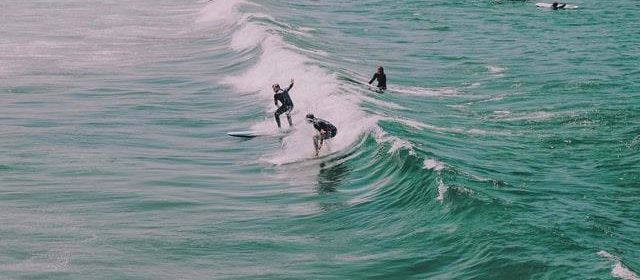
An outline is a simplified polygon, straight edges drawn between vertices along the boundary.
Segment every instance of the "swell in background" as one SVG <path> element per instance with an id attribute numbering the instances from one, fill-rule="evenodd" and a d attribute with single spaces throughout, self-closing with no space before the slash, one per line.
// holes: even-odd
<path id="1" fill-rule="evenodd" d="M 604 15 L 586 4 L 584 13 L 551 13 L 523 3 L 476 3 L 469 5 L 444 2 L 421 3 L 409 1 L 391 9 L 380 9 L 380 3 L 367 3 L 357 7 L 344 3 L 298 3 L 289 7 L 275 1 L 264 4 L 275 17 L 286 19 L 287 25 L 274 24 L 273 29 L 305 30 L 305 36 L 284 35 L 286 43 L 309 50 L 306 56 L 336 75 L 339 86 L 354 91 L 363 110 L 378 121 L 356 148 L 345 150 L 347 166 L 352 154 L 373 143 L 380 144 L 380 155 L 402 155 L 399 159 L 391 157 L 375 158 L 374 162 L 381 161 L 380 170 L 393 169 L 399 162 L 417 164 L 413 169 L 401 169 L 394 180 L 371 180 L 366 201 L 374 200 L 382 205 L 393 204 L 399 199 L 412 207 L 425 203 L 438 203 L 467 209 L 458 218 L 471 226 L 452 235 L 474 235 L 476 231 L 499 231 L 484 237 L 489 244 L 472 246 L 468 252 L 487 251 L 478 263 L 509 267 L 514 275 L 581 275 L 607 271 L 593 264 L 603 264 L 603 250 L 615 251 L 633 264 L 634 254 L 621 248 L 635 244 L 629 237 L 637 233 L 637 218 L 624 214 L 635 206 L 625 196 L 637 197 L 637 189 L 614 179 L 628 182 L 637 176 L 636 133 L 637 114 L 633 113 L 634 81 L 629 79 L 635 72 L 628 59 L 628 36 L 615 36 L 606 32 L 611 14 Z M 358 86 L 379 63 L 386 66 L 394 86 L 385 96 L 371 96 Z M 629 35 L 635 24 L 627 11 L 635 9 L 632 5 L 625 8 L 622 33 Z M 601 238 L 610 233 L 604 224 L 615 224 L 620 238 Z M 601 164 L 610 156 L 622 159 L 619 165 L 606 167 Z M 422 220 L 407 221 L 406 228 L 420 229 Z M 600 206 L 599 199 L 605 192 L 616 197 Z M 584 44 L 584 40 L 603 42 L 614 39 L 614 48 L 605 44 Z M 561 264 L 563 258 L 580 259 L 570 268 Z M 560 26 L 574 32 L 553 32 L 551 26 Z M 417 264 L 409 261 L 398 270 L 409 269 Z M 424 216 L 442 217 L 442 209 Z M 516 247 L 514 253 L 502 254 L 502 249 Z M 620 207 L 610 207 L 613 201 L 624 201 Z M 338 176 L 344 185 L 352 185 L 352 181 L 342 181 L 345 176 Z M 543 232 L 533 239 L 527 232 Z M 287 177 L 298 177 L 292 172 L 284 171 Z M 607 94 L 615 95 L 620 102 L 611 100 Z M 562 53 L 561 57 L 550 58 L 550 54 Z M 474 202 L 489 200 L 489 205 Z M 483 226 L 472 221 L 487 223 Z"/>
<path id="2" fill-rule="evenodd" d="M 527 3 L 425 1 L 344 3 L 338 1 L 266 2 L 218 1 L 188 5 L 171 1 L 103 4 L 88 8 L 81 0 L 60 3 L 19 3 L 5 24 L 11 39 L 2 43 L 5 80 L 2 157 L 2 273 L 8 277 L 141 279 L 272 278 L 431 278 L 608 278 L 637 279 L 638 193 L 638 156 L 635 64 L 633 56 L 636 4 L 623 1 L 623 13 L 596 10 L 581 2 L 582 13 L 556 13 L 536 9 Z M 237 142 L 223 133 L 240 128 L 274 129 L 271 83 L 283 84 L 295 77 L 296 131 L 281 140 L 277 136 Z M 311 128 L 300 120 L 308 110 L 339 125 L 340 134 L 324 158 L 311 161 Z M 372 94 L 360 85 L 378 65 L 386 66 L 391 90 L 385 95 Z M 549 52 L 563 54 L 561 59 L 549 59 Z"/>

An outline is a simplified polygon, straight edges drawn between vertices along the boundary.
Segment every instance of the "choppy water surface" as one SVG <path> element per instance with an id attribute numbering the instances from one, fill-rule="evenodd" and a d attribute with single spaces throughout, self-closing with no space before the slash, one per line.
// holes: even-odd
<path id="1" fill-rule="evenodd" d="M 640 104 L 638 60 L 640 6 L 632 0 L 618 1 L 615 7 L 579 0 L 577 10 L 536 9 L 534 2 L 506 1 L 358 1 L 262 1 L 218 0 L 206 2 L 161 1 L 10 1 L 0 4 L 0 129 L 0 278 L 15 279 L 540 279 L 637 279 L 640 268 Z M 271 114 L 275 111 L 270 84 L 285 84 L 293 77 L 294 131 L 278 133 Z M 302 118 L 308 111 L 337 125 L 339 132 L 317 159 L 313 157 L 312 128 Z M 385 66 L 390 90 L 383 94 L 373 93 L 364 85 L 379 64 Z M 269 135 L 248 140 L 227 137 L 226 131 L 254 129 Z"/>

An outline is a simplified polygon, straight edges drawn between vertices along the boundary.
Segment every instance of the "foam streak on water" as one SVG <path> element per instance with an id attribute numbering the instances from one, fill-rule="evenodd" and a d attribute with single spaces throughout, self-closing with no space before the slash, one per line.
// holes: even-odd
<path id="1" fill-rule="evenodd" d="M 633 0 L 622 0 L 606 9 L 588 1 L 577 0 L 578 9 L 569 11 L 540 9 L 528 1 L 340 1 L 222 0 L 187 2 L 175 0 L 105 1 L 31 1 L 7 0 L 0 3 L 0 279 L 609 279 L 637 280 L 640 269 L 640 188 L 640 110 L 640 75 L 637 54 L 640 6 Z M 282 115 L 283 130 L 275 125 L 272 83 L 286 86 L 293 77 L 293 130 Z M 309 112 L 338 126 L 338 136 L 326 142 L 319 157 L 313 157 L 313 129 L 303 118 Z M 374 92 L 367 83 L 378 66 L 385 66 L 389 87 L 384 93 Z M 264 136 L 247 139 L 228 137 L 227 131 L 255 130 Z"/>

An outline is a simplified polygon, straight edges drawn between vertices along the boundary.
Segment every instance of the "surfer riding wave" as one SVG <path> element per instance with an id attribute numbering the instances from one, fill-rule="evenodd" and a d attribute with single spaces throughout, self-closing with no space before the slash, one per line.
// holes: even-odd
<path id="1" fill-rule="evenodd" d="M 292 78 L 290 84 L 286 89 L 281 89 L 279 84 L 272 85 L 272 88 L 275 93 L 273 97 L 274 97 L 274 102 L 277 107 L 279 101 L 282 105 L 278 107 L 274 115 L 278 128 L 281 128 L 280 115 L 285 113 L 290 127 L 293 126 L 292 120 L 290 115 L 292 110 L 294 106 L 292 101 L 289 95 L 289 91 L 290 91 L 294 84 L 294 80 Z"/>

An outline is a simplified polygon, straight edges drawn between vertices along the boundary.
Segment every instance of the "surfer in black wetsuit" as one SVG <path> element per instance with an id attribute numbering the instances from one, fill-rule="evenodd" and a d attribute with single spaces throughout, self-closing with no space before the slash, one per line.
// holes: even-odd
<path id="1" fill-rule="evenodd" d="M 337 133 L 337 129 L 334 125 L 327 121 L 322 119 L 316 118 L 313 114 L 309 113 L 306 117 L 307 122 L 312 123 L 314 127 L 320 133 L 313 137 L 313 141 L 315 150 L 315 156 L 317 157 L 322 146 L 324 140 L 329 139 L 335 137 Z"/>
<path id="2" fill-rule="evenodd" d="M 566 8 L 564 7 L 568 4 L 564 3 L 560 4 L 557 2 L 553 2 L 551 6 L 551 8 L 555 10 L 556 9 L 561 9 Z"/>
<path id="3" fill-rule="evenodd" d="M 290 128 L 293 124 L 292 123 L 291 115 L 290 114 L 293 108 L 293 103 L 289 95 L 289 91 L 294 86 L 294 81 L 292 78 L 290 85 L 285 89 L 280 88 L 279 84 L 274 84 L 272 87 L 275 93 L 274 96 L 274 102 L 277 107 L 278 105 L 278 101 L 283 105 L 279 106 L 274 114 L 274 116 L 279 129 L 281 127 L 280 116 L 281 114 L 286 113 L 287 118 Z"/>
<path id="4" fill-rule="evenodd" d="M 376 73 L 373 76 L 369 83 L 370 84 L 375 80 L 379 81 L 378 82 L 377 86 L 380 91 L 386 90 L 387 89 L 386 82 L 386 76 L 384 72 L 384 70 L 382 66 L 379 66 Z"/>

